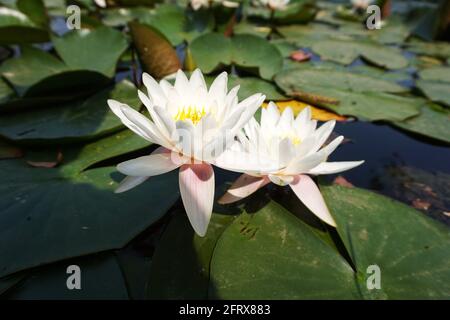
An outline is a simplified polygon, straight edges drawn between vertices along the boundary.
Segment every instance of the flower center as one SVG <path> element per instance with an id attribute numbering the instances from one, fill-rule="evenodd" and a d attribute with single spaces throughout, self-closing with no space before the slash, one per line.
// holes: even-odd
<path id="1" fill-rule="evenodd" d="M 204 107 L 199 108 L 195 106 L 187 106 L 189 107 L 184 107 L 180 108 L 174 118 L 177 122 L 179 120 L 184 121 L 188 119 L 190 119 L 194 125 L 198 123 L 202 118 L 202 117 L 206 115 L 206 112 Z"/>

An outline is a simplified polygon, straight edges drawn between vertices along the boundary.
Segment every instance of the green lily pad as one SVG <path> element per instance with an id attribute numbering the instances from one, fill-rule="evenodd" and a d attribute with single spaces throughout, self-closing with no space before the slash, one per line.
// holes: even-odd
<path id="1" fill-rule="evenodd" d="M 71 31 L 62 37 L 51 37 L 56 50 L 68 67 L 76 69 L 96 71 L 103 74 L 108 77 L 112 77 L 114 75 L 117 62 L 119 58 L 128 46 L 125 36 L 120 32 L 108 27 L 102 27 L 92 30 L 84 29 Z"/>
<path id="2" fill-rule="evenodd" d="M 18 285 L 8 294 L 8 298 L 14 300 L 52 300 L 54 299 L 73 300 L 87 299 L 85 300 L 106 299 L 129 299 L 126 283 L 114 254 L 110 253 L 103 253 L 101 254 L 88 256 L 65 261 L 54 264 L 34 270 L 27 279 Z M 74 273 L 67 273 L 67 268 L 72 265 L 80 267 L 80 290 L 69 290 L 67 286 L 68 278 Z"/>
<path id="3" fill-rule="evenodd" d="M 211 263 L 210 286 L 209 292 L 211 298 L 226 299 L 351 299 L 360 298 L 354 283 L 354 276 L 352 268 L 338 253 L 316 235 L 309 227 L 280 205 L 275 202 L 271 202 L 254 214 L 242 213 L 223 233 L 216 245 Z"/>
<path id="4" fill-rule="evenodd" d="M 172 4 L 160 4 L 146 16 L 142 16 L 139 20 L 139 22 L 150 25 L 161 32 L 171 43 L 174 46 L 178 45 L 185 40 L 189 42 L 204 33 L 212 30 L 214 26 L 214 18 L 209 10 L 199 10 L 197 11 L 187 10 Z"/>
<path id="5" fill-rule="evenodd" d="M 7 60 L 1 65 L 0 72 L 9 82 L 15 86 L 17 91 L 24 92 L 29 87 L 52 75 L 68 71 L 68 67 L 61 61 L 52 55 L 46 52 L 30 46 L 23 46 L 21 56 L 17 58 Z"/>
<path id="6" fill-rule="evenodd" d="M 289 95 L 294 96 L 311 104 L 328 108 L 341 115 L 352 115 L 365 120 L 374 121 L 379 120 L 400 121 L 419 114 L 420 106 L 424 103 L 421 99 L 417 99 L 398 96 L 384 92 L 400 92 L 407 89 L 390 82 L 354 73 L 335 71 L 327 69 L 317 69 L 300 68 L 284 70 L 276 75 L 275 80 L 278 86 Z"/>
<path id="7" fill-rule="evenodd" d="M 16 44 L 45 42 L 49 40 L 49 34 L 47 29 L 43 28 L 35 23 L 25 14 L 20 11 L 6 7 L 0 7 L 0 44 Z M 35 19 L 38 16 L 34 16 Z"/>
<path id="8" fill-rule="evenodd" d="M 417 40 L 413 40 L 407 43 L 407 50 L 421 55 L 432 56 L 444 59 L 448 59 L 450 56 L 450 44 L 446 42 L 440 42 L 436 41 L 432 42 L 426 42 Z"/>
<path id="9" fill-rule="evenodd" d="M 282 68 L 283 60 L 281 55 L 277 48 L 265 40 L 257 36 L 246 34 L 240 34 L 231 38 L 227 38 L 221 34 L 209 33 L 196 38 L 191 45 L 191 50 L 193 58 L 196 63 L 204 72 L 209 73 L 219 68 L 223 65 L 228 65 L 233 64 L 246 70 L 256 70 L 263 79 L 270 80 L 276 72 Z M 212 52 L 211 48 L 216 48 Z"/>
<path id="10" fill-rule="evenodd" d="M 433 67 L 425 69 L 420 71 L 419 74 L 420 79 L 416 81 L 416 85 L 428 98 L 434 102 L 442 104 L 446 106 L 450 106 L 450 67 L 441 66 L 439 67 Z"/>
<path id="11" fill-rule="evenodd" d="M 395 48 L 380 45 L 372 42 L 356 41 L 330 40 L 325 40 L 314 43 L 312 46 L 313 51 L 320 55 L 322 59 L 334 61 L 343 64 L 347 65 L 351 63 L 360 56 L 378 66 L 390 69 L 401 69 L 408 66 L 408 60 L 402 55 L 401 51 Z"/>
<path id="12" fill-rule="evenodd" d="M 431 101 L 445 105 L 450 107 L 450 82 L 442 82 L 422 80 L 417 80 L 416 85 Z"/>
<path id="13" fill-rule="evenodd" d="M 408 90 L 407 88 L 376 78 L 361 74 L 353 73 L 346 71 L 331 70 L 325 69 L 301 68 L 303 69 L 291 69 L 282 71 L 277 74 L 275 80 L 278 86 L 287 91 L 291 88 L 297 89 L 301 91 L 303 86 L 317 86 L 330 87 L 336 89 L 352 92 L 382 92 L 395 93 L 404 92 Z"/>
<path id="14" fill-rule="evenodd" d="M 358 287 L 364 298 L 369 299 L 448 299 L 450 295 L 450 259 L 448 253 L 448 247 L 450 243 L 450 234 L 445 227 L 408 206 L 377 194 L 357 188 L 348 188 L 337 186 L 327 186 L 322 188 L 322 192 L 328 205 L 336 220 L 338 232 L 342 239 L 358 271 L 356 276 Z M 366 284 L 371 273 L 367 272 L 368 267 L 374 265 L 379 266 L 381 273 L 381 288 L 369 290 Z"/>
<path id="15" fill-rule="evenodd" d="M 116 131 L 123 127 L 122 123 L 109 109 L 106 102 L 109 98 L 118 100 L 128 104 L 131 106 L 138 107 L 140 103 L 137 97 L 135 87 L 130 81 L 124 80 L 113 88 L 102 91 L 83 101 L 78 101 L 66 106 L 41 108 L 35 111 L 23 112 L 12 115 L 5 115 L 0 117 L 0 135 L 11 140 L 31 143 L 38 141 L 47 140 L 46 142 L 55 142 L 91 139 Z"/>
<path id="16" fill-rule="evenodd" d="M 1 104 L 7 101 L 12 97 L 15 95 L 14 90 L 2 79 L 0 79 L 0 104 Z"/>
<path id="17" fill-rule="evenodd" d="M 0 220 L 3 226 L 9 226 L 1 234 L 0 255 L 5 258 L 0 262 L 0 277 L 25 269 L 73 257 L 122 247 L 129 241 L 157 220 L 162 217 L 178 198 L 177 174 L 174 172 L 152 178 L 141 186 L 122 194 L 115 194 L 114 191 L 122 177 L 113 167 L 105 167 L 81 171 L 90 164 L 109 157 L 115 153 L 101 153 L 106 147 L 97 147 L 80 150 L 79 154 L 90 160 L 71 161 L 71 156 L 62 166 L 49 169 L 29 167 L 23 160 L 4 160 L 0 162 L 0 170 L 2 177 L 0 205 Z M 89 150 L 96 155 L 88 154 Z"/>
<path id="18" fill-rule="evenodd" d="M 149 285 L 147 294 L 149 299 L 206 299 L 208 295 L 209 273 L 209 265 L 216 241 L 227 225 L 232 221 L 234 217 L 229 215 L 213 214 L 211 220 L 207 233 L 203 238 L 195 235 L 184 211 L 180 210 L 175 213 L 163 234 L 153 258 Z"/>
<path id="19" fill-rule="evenodd" d="M 450 119 L 450 112 L 444 108 L 434 105 L 424 105 L 421 109 L 419 115 L 399 122 L 393 122 L 392 124 L 405 130 L 422 135 L 441 141 L 448 143 L 450 143 L 450 129 L 448 124 Z"/>
<path id="20" fill-rule="evenodd" d="M 51 100 L 55 102 L 67 101 L 93 91 L 106 85 L 109 80 L 106 76 L 95 71 L 81 70 L 72 70 L 61 61 L 52 55 L 44 51 L 28 46 L 24 46 L 20 57 L 5 61 L 0 68 L 0 72 L 14 87 L 21 97 L 26 98 L 35 98 L 30 100 L 9 101 L 1 106 L 1 110 L 12 109 L 19 109 L 23 107 L 38 105 L 40 100 Z"/>

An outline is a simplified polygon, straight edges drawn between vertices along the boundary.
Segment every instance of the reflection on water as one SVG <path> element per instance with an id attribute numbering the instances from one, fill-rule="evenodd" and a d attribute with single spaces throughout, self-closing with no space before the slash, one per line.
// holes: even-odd
<path id="1" fill-rule="evenodd" d="M 450 225 L 450 219 L 448 215 L 450 211 L 450 148 L 446 146 L 435 144 L 431 141 L 422 141 L 412 137 L 385 124 L 376 124 L 361 122 L 350 122 L 348 123 L 338 123 L 335 130 L 338 134 L 342 134 L 351 141 L 343 145 L 331 155 L 330 161 L 358 160 L 362 159 L 367 160 L 362 166 L 341 174 L 355 186 L 375 190 L 413 206 L 430 216 Z"/>

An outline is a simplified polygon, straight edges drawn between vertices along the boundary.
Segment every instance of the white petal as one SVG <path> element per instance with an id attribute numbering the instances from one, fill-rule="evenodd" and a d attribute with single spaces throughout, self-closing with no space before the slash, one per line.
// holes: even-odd
<path id="1" fill-rule="evenodd" d="M 227 204 L 235 202 L 247 197 L 255 192 L 270 182 L 270 180 L 265 176 L 257 177 L 246 174 L 242 174 L 232 185 L 222 197 L 218 201 L 219 204 Z"/>
<path id="2" fill-rule="evenodd" d="M 131 176 L 127 176 L 121 181 L 119 185 L 115 191 L 115 193 L 120 193 L 125 192 L 141 184 L 146 181 L 149 177 L 145 176 L 136 176 L 138 177 Z"/>
<path id="3" fill-rule="evenodd" d="M 335 227 L 336 224 L 328 209 L 326 204 L 321 194 L 319 189 L 313 180 L 309 176 L 305 175 L 298 175 L 290 185 L 292 189 L 297 196 L 308 209 L 318 217 L 325 222 L 330 225 Z"/>
<path id="4" fill-rule="evenodd" d="M 182 162 L 178 160 L 180 159 L 176 154 L 168 153 L 159 153 L 157 154 L 153 153 L 153 154 L 146 156 L 141 157 L 123 162 L 117 165 L 117 170 L 122 173 L 131 176 L 153 176 L 162 174 L 173 170 L 177 168 L 182 165 Z M 173 160 L 177 159 L 177 161 Z"/>
<path id="5" fill-rule="evenodd" d="M 147 140 L 151 142 L 159 144 L 168 147 L 168 142 L 164 138 L 160 136 L 156 127 L 153 123 L 144 116 L 128 106 L 117 101 L 110 99 L 107 102 L 110 108 L 113 112 L 122 122 L 126 126 L 135 133 Z"/>
<path id="6" fill-rule="evenodd" d="M 163 91 L 155 79 L 148 74 L 144 72 L 142 76 L 143 82 L 147 90 L 148 95 L 151 99 L 155 105 L 164 106 L 167 100 L 165 95 Z"/>
<path id="7" fill-rule="evenodd" d="M 206 233 L 212 212 L 214 197 L 215 182 L 213 169 L 211 165 L 204 163 L 202 164 L 188 164 L 184 165 L 180 168 L 179 179 L 180 190 L 182 201 L 190 222 L 194 230 L 199 236 L 203 237 Z"/>
<path id="8" fill-rule="evenodd" d="M 269 159 L 263 157 L 255 153 L 242 152 L 234 150 L 228 149 L 215 159 L 214 160 L 213 164 L 223 169 L 231 171 L 250 174 L 254 174 L 275 172 L 281 169 Z"/>
<path id="9" fill-rule="evenodd" d="M 336 121 L 335 120 L 331 120 L 322 125 L 314 134 L 317 138 L 316 145 L 312 148 L 310 152 L 315 152 L 321 148 L 322 146 L 326 141 L 332 132 L 335 126 Z"/>
<path id="10" fill-rule="evenodd" d="M 189 82 L 184 72 L 180 69 L 179 69 L 176 74 L 176 78 L 175 82 L 174 87 L 179 94 L 185 97 L 185 96 L 189 96 L 191 93 L 189 89 L 190 89 Z"/>
<path id="11" fill-rule="evenodd" d="M 267 177 L 269 177 L 270 181 L 280 186 L 285 186 L 293 182 L 294 178 L 295 177 L 291 176 L 287 175 L 288 176 L 280 175 L 271 174 Z"/>
<path id="12" fill-rule="evenodd" d="M 217 76 L 211 85 L 208 92 L 209 98 L 213 100 L 215 99 L 218 101 L 225 99 L 227 92 L 227 86 L 228 76 L 226 72 L 222 72 L 219 76 Z"/>
<path id="13" fill-rule="evenodd" d="M 327 156 L 325 153 L 321 152 L 317 152 L 307 156 L 299 160 L 293 162 L 284 170 L 283 171 L 284 174 L 289 175 L 293 175 L 307 172 L 321 163 L 325 161 Z"/>
<path id="14" fill-rule="evenodd" d="M 308 174 L 318 175 L 327 174 L 332 174 L 341 172 L 352 169 L 364 163 L 364 161 L 343 161 L 341 162 L 324 162 L 320 164 L 314 168 L 308 171 Z"/>

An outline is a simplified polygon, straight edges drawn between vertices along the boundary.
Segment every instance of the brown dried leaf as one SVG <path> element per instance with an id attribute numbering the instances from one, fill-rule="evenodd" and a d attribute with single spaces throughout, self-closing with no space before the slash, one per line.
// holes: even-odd
<path id="1" fill-rule="evenodd" d="M 139 22 L 130 22 L 129 25 L 132 38 L 140 59 L 143 69 L 155 78 L 160 79 L 166 76 L 174 73 L 179 69 L 181 69 L 181 64 L 175 50 L 167 39 L 155 29 L 150 26 L 138 23 Z"/>

